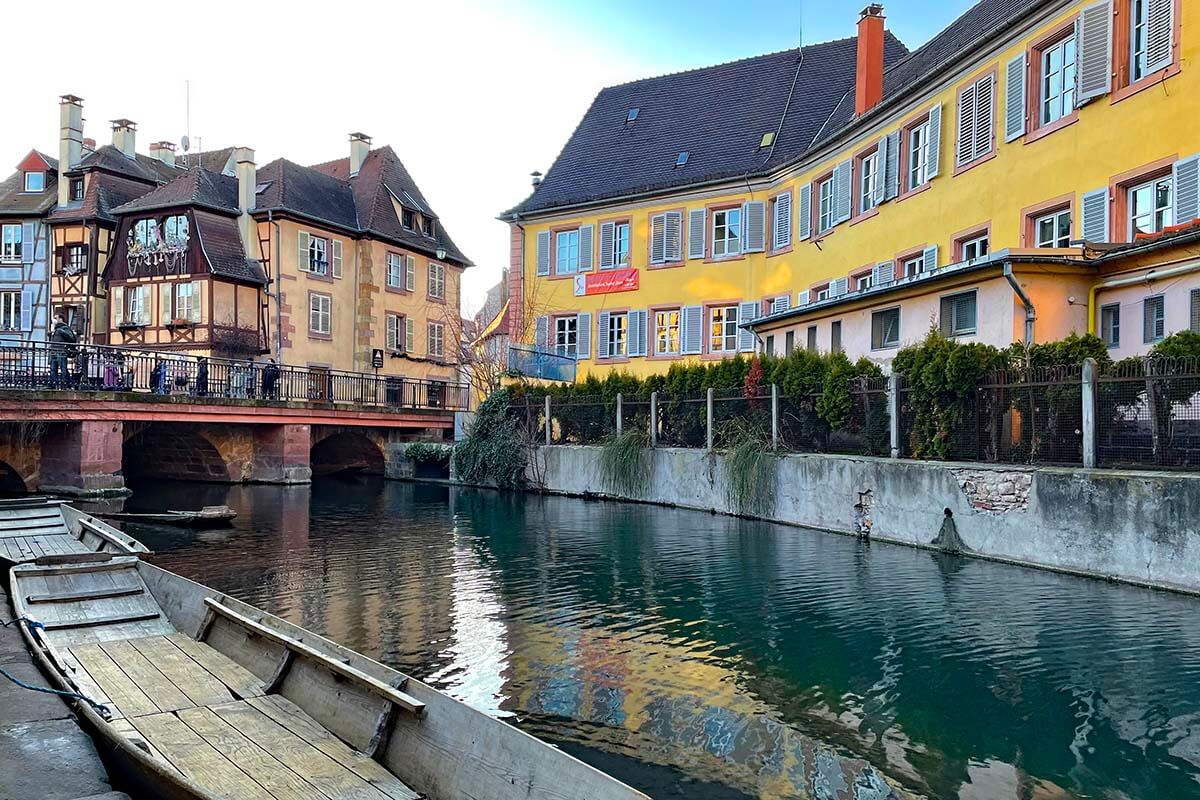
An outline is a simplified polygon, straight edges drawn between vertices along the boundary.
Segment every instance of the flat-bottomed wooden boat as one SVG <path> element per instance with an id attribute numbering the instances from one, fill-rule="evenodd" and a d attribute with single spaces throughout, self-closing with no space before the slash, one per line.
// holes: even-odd
<path id="1" fill-rule="evenodd" d="M 62 502 L 43 497 L 0 500 L 0 564 L 15 564 L 47 556 L 84 556 L 94 553 L 132 554 L 148 552 L 147 548 L 139 542 L 93 516 L 80 511 Z"/>
<path id="2" fill-rule="evenodd" d="M 186 527 L 212 527 L 230 524 L 237 515 L 236 511 L 224 505 L 218 506 L 205 506 L 197 511 L 170 510 L 159 513 L 103 512 L 102 516 L 112 520 L 162 524 Z"/>
<path id="3" fill-rule="evenodd" d="M 340 800 L 345 797 L 373 800 L 644 800 L 646 796 L 559 750 L 366 657 L 233 598 L 129 556 L 101 554 L 88 563 L 65 563 L 53 557 L 11 568 L 11 595 L 17 612 L 29 620 L 22 630 L 33 651 L 61 687 L 91 700 L 75 702 L 79 712 L 110 747 L 128 780 L 148 797 L 256 800 Z"/>

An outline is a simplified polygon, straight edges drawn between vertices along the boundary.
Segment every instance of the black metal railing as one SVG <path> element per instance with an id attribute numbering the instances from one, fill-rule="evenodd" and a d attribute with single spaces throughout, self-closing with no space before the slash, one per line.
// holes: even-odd
<path id="1" fill-rule="evenodd" d="M 0 345 L 0 391 L 120 392 L 192 398 L 199 402 L 216 398 L 370 407 L 391 410 L 422 409 L 456 411 L 469 410 L 470 388 L 461 383 L 275 364 L 269 361 L 196 356 L 164 351 L 91 345 L 36 342 Z"/>

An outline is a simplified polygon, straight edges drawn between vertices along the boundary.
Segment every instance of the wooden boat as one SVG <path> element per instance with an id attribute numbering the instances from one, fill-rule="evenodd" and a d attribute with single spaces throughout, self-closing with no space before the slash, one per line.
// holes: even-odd
<path id="1" fill-rule="evenodd" d="M 44 497 L 0 500 L 0 563 L 15 564 L 49 555 L 85 555 L 99 552 L 103 553 L 132 554 L 150 552 L 141 543 L 93 516 L 80 511 L 62 502 Z"/>
<path id="2" fill-rule="evenodd" d="M 75 707 L 109 747 L 131 788 L 150 797 L 256 800 L 368 798 L 372 800 L 645 800 L 646 796 L 551 746 L 370 659 L 244 603 L 131 556 L 101 554 L 88 563 L 64 563 L 53 557 L 13 567 L 9 578 L 16 612 L 30 620 L 22 629 L 31 648 L 62 689 L 82 694 Z"/>
<path id="3" fill-rule="evenodd" d="M 229 524 L 237 515 L 236 511 L 224 505 L 217 506 L 204 506 L 200 511 L 189 511 L 169 510 L 163 513 L 103 512 L 102 516 L 113 520 L 165 524 L 186 527 L 194 527 L 215 526 Z"/>

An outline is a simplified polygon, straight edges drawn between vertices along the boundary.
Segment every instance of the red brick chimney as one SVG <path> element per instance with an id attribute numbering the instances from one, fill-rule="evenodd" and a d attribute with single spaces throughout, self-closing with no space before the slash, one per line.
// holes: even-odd
<path id="1" fill-rule="evenodd" d="M 871 4 L 862 11 L 858 24 L 856 80 L 856 114 L 861 115 L 879 103 L 882 98 L 883 86 L 884 52 L 884 26 L 883 5 Z"/>

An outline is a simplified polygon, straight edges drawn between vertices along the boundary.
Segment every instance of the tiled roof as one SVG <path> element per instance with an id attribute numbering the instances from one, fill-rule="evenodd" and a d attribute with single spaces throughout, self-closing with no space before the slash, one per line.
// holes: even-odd
<path id="1" fill-rule="evenodd" d="M 49 217 L 53 221 L 57 222 L 81 220 L 97 218 L 110 222 L 117 221 L 113 210 L 153 190 L 154 186 L 139 180 L 134 180 L 104 172 L 95 172 L 87 182 L 83 201 L 56 207 Z"/>
<path id="2" fill-rule="evenodd" d="M 352 191 L 348 183 L 311 168 L 283 159 L 278 159 L 256 170 L 258 184 L 268 184 L 255 203 L 260 210 L 272 209 L 288 211 L 350 231 L 359 231 L 359 221 Z"/>
<path id="3" fill-rule="evenodd" d="M 223 173 L 236 148 L 230 147 L 178 155 L 176 163 L 186 168 L 199 167 L 218 173 Z"/>
<path id="4" fill-rule="evenodd" d="M 196 167 L 173 180 L 113 210 L 117 215 L 181 206 L 193 206 L 228 213 L 238 214 L 237 179 L 205 169 Z"/>
<path id="5" fill-rule="evenodd" d="M 173 168 L 156 158 L 140 154 L 131 159 L 127 157 L 118 149 L 112 145 L 104 145 L 84 155 L 77 170 L 99 170 L 118 174 L 126 177 L 153 183 L 164 183 L 171 180 L 183 171 L 179 168 Z"/>
<path id="6" fill-rule="evenodd" d="M 236 219 L 197 208 L 194 212 L 195 232 L 202 245 L 202 250 L 213 274 L 231 279 L 264 285 L 268 282 L 260 261 L 246 258 L 241 237 Z"/>
<path id="7" fill-rule="evenodd" d="M 15 216 L 41 216 L 53 208 L 57 198 L 57 160 L 38 151 L 38 155 L 51 167 L 46 176 L 46 183 L 43 191 L 36 193 L 24 193 L 24 173 L 19 170 L 0 183 L 0 216 L 10 217 Z"/>

